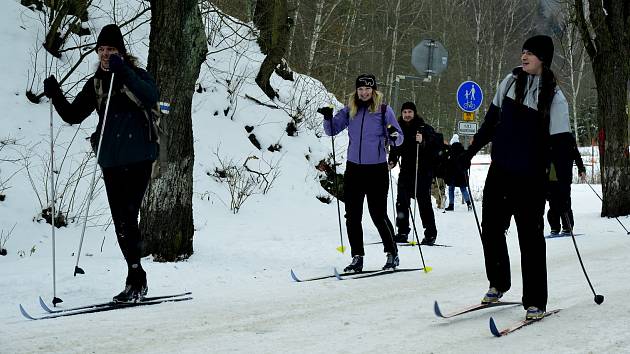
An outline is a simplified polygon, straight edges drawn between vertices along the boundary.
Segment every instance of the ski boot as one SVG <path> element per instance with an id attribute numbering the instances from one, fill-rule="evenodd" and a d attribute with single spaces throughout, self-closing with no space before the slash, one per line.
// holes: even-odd
<path id="1" fill-rule="evenodd" d="M 472 210 L 472 205 L 470 201 L 466 202 L 467 206 L 467 210 L 470 211 Z"/>
<path id="2" fill-rule="evenodd" d="M 436 238 L 437 237 L 427 237 L 425 236 L 421 242 L 421 245 L 433 246 L 435 244 Z"/>
<path id="3" fill-rule="evenodd" d="M 352 261 L 348 266 L 344 268 L 344 272 L 353 272 L 357 273 L 362 272 L 363 266 L 363 256 L 358 255 L 354 255 L 356 256 L 353 256 Z"/>
<path id="4" fill-rule="evenodd" d="M 537 320 L 543 318 L 545 315 L 545 311 L 538 308 L 534 306 L 531 306 L 527 308 L 526 313 L 526 320 Z"/>
<path id="5" fill-rule="evenodd" d="M 113 297 L 113 302 L 126 303 L 133 303 L 142 301 L 148 292 L 146 273 L 139 265 L 135 264 L 130 267 L 128 276 L 127 276 L 125 288 L 117 295 Z"/>
<path id="6" fill-rule="evenodd" d="M 486 304 L 498 302 L 503 295 L 503 292 L 498 291 L 495 287 L 490 287 L 488 291 L 484 296 L 481 302 L 482 304 Z"/>
<path id="7" fill-rule="evenodd" d="M 454 211 L 454 204 L 449 204 L 449 206 L 443 210 L 447 211 Z"/>
<path id="8" fill-rule="evenodd" d="M 408 241 L 408 234 L 398 232 L 394 237 L 394 242 L 399 243 L 407 243 Z"/>
<path id="9" fill-rule="evenodd" d="M 387 253 L 387 259 L 385 264 L 382 269 L 386 270 L 390 269 L 395 270 L 395 268 L 399 266 L 399 259 L 398 255 L 394 255 L 391 253 Z"/>

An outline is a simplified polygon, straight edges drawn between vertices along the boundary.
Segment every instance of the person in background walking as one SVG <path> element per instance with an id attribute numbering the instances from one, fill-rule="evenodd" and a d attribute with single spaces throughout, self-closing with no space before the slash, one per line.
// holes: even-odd
<path id="1" fill-rule="evenodd" d="M 437 236 L 437 232 L 431 197 L 431 185 L 433 177 L 433 165 L 435 157 L 436 145 L 434 129 L 417 114 L 416 107 L 413 102 L 406 102 L 402 105 L 400 123 L 405 139 L 402 145 L 392 148 L 389 158 L 390 168 L 394 168 L 399 158 L 401 159 L 398 181 L 396 211 L 397 215 L 396 223 L 398 230 L 396 237 L 396 242 L 408 242 L 408 235 L 410 231 L 409 222 L 410 198 L 415 198 L 418 205 L 420 217 L 424 230 L 424 237 L 421 243 L 425 245 L 434 245 Z"/>
<path id="2" fill-rule="evenodd" d="M 559 236 L 562 224 L 562 234 L 566 236 L 571 235 L 574 225 L 573 213 L 571 209 L 571 185 L 573 177 L 573 162 L 577 165 L 580 180 L 585 181 L 586 175 L 586 171 L 574 137 L 571 133 L 565 132 L 555 135 L 551 149 L 551 164 L 549 178 L 549 186 L 548 193 L 549 209 L 547 213 L 547 218 L 551 231 L 551 236 Z"/>
<path id="3" fill-rule="evenodd" d="M 323 107 L 317 111 L 324 116 L 323 126 L 327 135 L 334 136 L 347 128 L 349 137 L 346 169 L 344 178 L 345 213 L 347 230 L 353 261 L 343 271 L 362 272 L 364 252 L 362 223 L 363 204 L 366 196 L 370 215 L 380 235 L 387 257 L 384 269 L 395 269 L 399 264 L 399 260 L 397 247 L 393 239 L 394 229 L 387 215 L 387 197 L 389 186 L 389 181 L 386 146 L 390 144 L 395 146 L 402 145 L 404 137 L 391 107 L 383 103 L 383 94 L 378 90 L 375 75 L 363 74 L 357 77 L 355 84 L 356 90 L 349 98 L 347 105 L 333 116 L 333 107 Z"/>
<path id="4" fill-rule="evenodd" d="M 158 152 L 157 137 L 152 135 L 152 124 L 146 111 L 157 104 L 158 91 L 154 80 L 150 74 L 136 65 L 136 58 L 127 53 L 121 31 L 117 25 L 109 24 L 102 28 L 97 40 L 96 49 L 99 59 L 99 65 L 94 75 L 89 78 L 71 104 L 67 101 L 55 77 L 51 76 L 44 80 L 44 94 L 50 98 L 58 113 L 65 122 L 72 124 L 80 124 L 96 109 L 99 119 L 98 124 L 90 139 L 95 153 L 98 148 L 99 138 L 102 130 L 103 134 L 98 162 L 102 170 L 106 190 L 116 234 L 120 248 L 127 263 L 128 270 L 124 290 L 112 299 L 117 302 L 132 302 L 141 301 L 148 291 L 146 273 L 141 264 L 141 236 L 138 224 L 139 209 L 151 176 L 152 162 L 156 160 Z M 114 78 L 111 97 L 106 97 L 109 90 L 110 82 L 114 74 Z M 109 103 L 108 116 L 104 117 L 107 103 Z M 130 94 L 134 96 L 140 105 L 130 98 Z"/>
<path id="5" fill-rule="evenodd" d="M 449 200 L 449 204 L 445 211 L 453 211 L 455 203 L 455 188 L 459 187 L 461 193 L 468 207 L 469 212 L 471 209 L 471 203 L 467 188 L 466 174 L 457 167 L 456 158 L 457 156 L 461 155 L 464 150 L 463 145 L 459 142 L 459 138 L 458 134 L 454 134 L 450 141 L 450 157 L 447 171 L 446 182 L 448 186 Z"/>
<path id="6" fill-rule="evenodd" d="M 472 157 L 485 145 L 492 141 L 491 163 L 486 180 L 483 194 L 482 231 L 481 238 L 484 252 L 486 272 L 490 287 L 482 300 L 483 303 L 497 302 L 511 286 L 509 256 L 506 241 L 506 232 L 513 216 L 517 227 L 521 258 L 523 292 L 522 303 L 526 311 L 526 319 L 544 318 L 548 296 L 544 226 L 545 195 L 549 178 L 550 150 L 559 134 L 570 131 L 567 100 L 558 86 L 556 76 L 550 68 L 554 50 L 552 38 L 540 34 L 526 40 L 522 48 L 521 57 L 522 66 L 516 68 L 501 82 L 482 124 L 469 148 L 457 158 L 462 170 L 468 170 Z"/>

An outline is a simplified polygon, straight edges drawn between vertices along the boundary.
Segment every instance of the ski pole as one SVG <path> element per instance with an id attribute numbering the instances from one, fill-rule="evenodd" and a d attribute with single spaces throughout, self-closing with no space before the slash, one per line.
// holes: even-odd
<path id="1" fill-rule="evenodd" d="M 414 205 L 412 217 L 412 221 L 415 216 L 417 205 L 417 188 L 418 180 L 419 160 L 419 156 L 418 158 L 419 153 L 420 143 L 416 142 L 416 152 L 415 165 L 414 186 L 414 196 L 413 194 L 414 201 Z M 415 230 L 415 221 L 414 223 L 414 232 Z M 418 240 L 418 236 L 416 232 L 416 237 Z M 413 239 L 412 242 L 410 243 L 413 243 Z M 418 243 L 419 245 L 419 240 Z"/>
<path id="2" fill-rule="evenodd" d="M 333 167 L 334 181 L 336 197 L 338 217 L 338 221 L 340 236 L 340 247 L 337 248 L 338 252 L 345 253 L 345 248 L 343 242 L 342 226 L 341 222 L 340 209 L 339 197 L 338 180 L 336 170 L 336 156 L 334 140 L 334 136 L 331 136 L 332 149 L 333 161 Z"/>
<path id="3" fill-rule="evenodd" d="M 388 165 L 389 175 L 389 181 L 390 185 L 391 197 L 393 212 L 394 218 L 395 220 L 397 215 L 396 210 L 394 198 L 393 177 L 392 176 L 391 167 L 390 169 Z"/>
<path id="4" fill-rule="evenodd" d="M 384 151 L 387 158 L 387 162 L 389 175 L 389 180 L 391 195 L 392 206 L 394 218 L 394 221 L 397 217 L 396 207 L 395 205 L 394 196 L 393 179 L 391 169 L 389 165 L 389 158 L 390 154 L 387 148 L 388 146 L 388 142 L 387 138 L 385 138 L 384 143 Z M 387 128 L 386 131 L 387 133 Z M 391 151 L 391 146 L 390 149 Z"/>
<path id="5" fill-rule="evenodd" d="M 601 197 L 595 190 L 587 180 L 586 182 L 587 184 L 595 194 L 602 202 L 603 204 L 603 200 Z M 619 219 L 620 218 L 616 217 L 615 218 L 626 232 L 628 236 L 629 234 L 630 236 L 630 231 L 628 231 L 628 230 Z"/>
<path id="6" fill-rule="evenodd" d="M 52 259 L 53 291 L 53 296 L 52 303 L 55 308 L 57 303 L 60 303 L 64 301 L 56 296 L 56 246 L 55 223 L 56 190 L 54 174 L 55 173 L 54 162 L 54 140 L 53 108 L 52 99 L 49 99 L 49 116 L 50 138 L 50 172 L 51 194 L 51 221 L 52 255 Z M 45 72 L 49 73 L 48 70 L 48 51 L 46 51 L 45 62 Z M 52 61 L 49 65 L 52 72 Z"/>
<path id="7" fill-rule="evenodd" d="M 599 305 L 604 302 L 604 296 L 596 293 L 588 276 L 586 271 L 578 249 L 573 230 L 573 226 L 571 224 L 568 212 L 564 212 L 563 215 L 568 226 L 572 237 L 573 242 L 580 264 L 589 286 L 594 296 L 594 302 Z"/>
<path id="8" fill-rule="evenodd" d="M 64 301 L 56 296 L 56 243 L 55 226 L 56 210 L 55 206 L 56 202 L 56 190 L 54 174 L 55 174 L 54 159 L 54 154 L 53 111 L 52 99 L 49 100 L 50 124 L 50 154 L 51 158 L 50 165 L 51 199 L 51 222 L 52 244 L 52 261 L 53 269 L 52 273 L 53 277 L 53 295 L 52 304 L 56 307 L 55 305 Z"/>
<path id="9" fill-rule="evenodd" d="M 468 170 L 464 172 L 464 174 L 466 181 L 466 186 L 468 190 L 469 196 L 473 210 L 476 222 L 476 224 L 481 238 L 481 236 L 482 232 L 476 209 L 472 192 L 469 183 L 469 174 Z"/>
<path id="10" fill-rule="evenodd" d="M 77 253 L 77 258 L 74 270 L 74 277 L 78 274 L 85 274 L 84 270 L 78 266 L 83 242 L 87 223 L 87 220 L 95 186 L 95 177 L 99 159 L 106 122 L 114 79 L 115 74 L 112 73 L 105 110 L 98 143 L 96 155 L 96 162 L 95 162 L 91 180 L 90 188 L 82 230 L 79 247 Z"/>
<path id="11" fill-rule="evenodd" d="M 415 236 L 421 259 L 423 267 L 424 272 L 427 273 L 431 271 L 433 267 L 427 267 L 425 263 L 425 262 L 421 248 L 421 244 L 420 243 L 419 238 L 416 227 L 415 220 L 413 214 L 411 214 L 411 218 L 412 222 L 413 230 Z M 409 212 L 411 212 L 411 207 L 409 207 Z"/>

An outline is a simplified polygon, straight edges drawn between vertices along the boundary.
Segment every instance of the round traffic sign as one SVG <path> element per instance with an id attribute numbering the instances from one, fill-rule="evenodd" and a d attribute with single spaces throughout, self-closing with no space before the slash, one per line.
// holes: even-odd
<path id="1" fill-rule="evenodd" d="M 466 112 L 473 112 L 479 109 L 483 101 L 483 92 L 480 86 L 476 82 L 472 81 L 466 81 L 461 83 L 457 90 L 457 102 L 460 108 L 461 109 Z"/>
<path id="2" fill-rule="evenodd" d="M 412 53 L 411 62 L 418 73 L 427 77 L 438 75 L 447 68 L 448 58 L 448 52 L 444 46 L 438 41 L 431 39 L 425 39 L 413 48 Z"/>

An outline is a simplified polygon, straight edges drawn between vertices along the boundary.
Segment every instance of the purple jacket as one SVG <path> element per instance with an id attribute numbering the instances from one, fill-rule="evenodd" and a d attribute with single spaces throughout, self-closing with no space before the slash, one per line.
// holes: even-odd
<path id="1" fill-rule="evenodd" d="M 324 120 L 324 129 L 327 136 L 336 135 L 348 127 L 349 143 L 347 160 L 354 163 L 361 164 L 370 164 L 385 163 L 387 159 L 385 148 L 386 138 L 386 128 L 389 124 L 394 127 L 398 133 L 398 138 L 393 142 L 388 138 L 388 143 L 396 146 L 400 146 L 404 139 L 402 131 L 391 107 L 387 105 L 387 108 L 384 119 L 380 109 L 374 113 L 369 112 L 368 107 L 359 107 L 356 115 L 352 120 L 349 116 L 349 108 L 346 106 L 335 115 L 332 120 Z"/>

